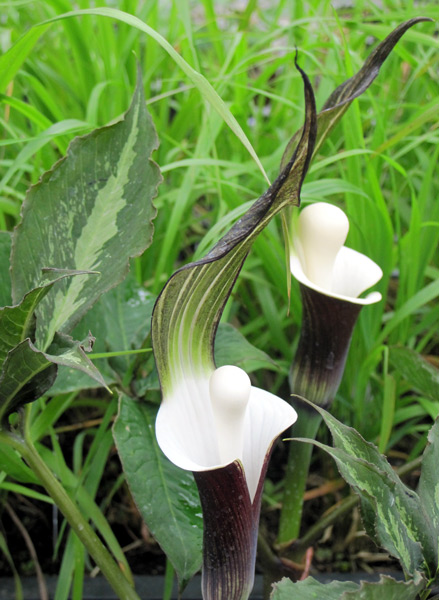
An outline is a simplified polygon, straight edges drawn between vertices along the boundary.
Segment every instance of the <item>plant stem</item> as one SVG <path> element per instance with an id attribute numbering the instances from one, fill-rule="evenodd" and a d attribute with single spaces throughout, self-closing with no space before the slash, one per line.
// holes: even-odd
<path id="1" fill-rule="evenodd" d="M 57 479 L 42 459 L 31 442 L 3 430 L 0 434 L 0 442 L 6 443 L 17 451 L 28 464 L 62 513 L 110 584 L 120 600 L 139 600 L 139 597 L 113 558 L 104 546 L 93 529 Z"/>
<path id="2" fill-rule="evenodd" d="M 294 554 L 304 554 L 307 548 L 314 544 L 321 536 L 326 528 L 331 526 L 347 513 L 351 512 L 354 507 L 358 504 L 359 500 L 355 493 L 348 496 L 325 515 L 320 518 L 320 520 L 307 530 L 302 538 L 298 539 L 296 543 L 292 545 L 291 550 Z M 290 555 L 289 554 L 287 550 L 286 554 L 289 559 Z"/>
<path id="3" fill-rule="evenodd" d="M 284 491 L 277 543 L 282 544 L 291 543 L 299 537 L 303 506 L 303 500 L 309 469 L 313 445 L 301 442 L 291 442 L 285 478 Z M 321 421 L 321 416 L 309 407 L 297 402 L 295 406 L 298 413 L 298 419 L 292 430 L 294 437 L 302 437 L 314 440 Z"/>

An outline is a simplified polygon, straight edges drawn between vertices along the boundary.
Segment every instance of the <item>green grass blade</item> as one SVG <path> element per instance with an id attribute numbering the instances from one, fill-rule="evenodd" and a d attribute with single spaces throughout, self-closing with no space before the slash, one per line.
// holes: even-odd
<path id="1" fill-rule="evenodd" d="M 113 8 L 101 7 L 103 8 L 87 9 L 74 11 L 60 15 L 46 21 L 44 25 L 63 19 L 83 15 L 94 15 L 108 17 L 128 24 L 147 34 L 155 40 L 171 57 L 193 83 L 200 92 L 205 100 L 211 104 L 246 148 L 258 166 L 266 181 L 269 183 L 268 177 L 253 147 L 241 127 L 224 102 L 212 86 L 204 76 L 189 65 L 168 41 L 163 36 L 136 17 Z"/>

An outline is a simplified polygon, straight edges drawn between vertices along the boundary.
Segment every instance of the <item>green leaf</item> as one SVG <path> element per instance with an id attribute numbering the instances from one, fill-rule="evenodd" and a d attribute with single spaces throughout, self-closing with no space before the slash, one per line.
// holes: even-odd
<path id="1" fill-rule="evenodd" d="M 328 584 L 321 583 L 311 577 L 307 577 L 305 580 L 294 583 L 289 579 L 284 578 L 278 583 L 274 584 L 270 600 L 291 600 L 295 598 L 302 600 L 335 600 L 340 600 L 345 591 L 356 593 L 359 589 L 359 585 L 352 582 L 346 582 L 334 581 Z"/>
<path id="2" fill-rule="evenodd" d="M 426 580 L 416 571 L 414 578 L 408 581 L 397 581 L 390 577 L 386 576 L 381 576 L 380 581 L 375 583 L 366 582 L 362 582 L 359 590 L 350 592 L 346 592 L 341 596 L 341 600 L 415 600 L 419 597 L 419 593 L 426 588 Z"/>
<path id="3" fill-rule="evenodd" d="M 11 233 L 4 231 L 0 232 L 0 279 L 1 283 L 0 288 L 0 307 L 12 304 L 11 291 L 11 285 L 9 271 L 9 261 L 11 249 Z"/>
<path id="4" fill-rule="evenodd" d="M 341 475 L 360 497 L 364 523 L 367 533 L 379 544 L 400 561 L 405 572 L 412 575 L 426 562 L 428 566 L 437 565 L 437 540 L 428 524 L 428 517 L 417 494 L 404 485 L 385 458 L 374 445 L 364 440 L 358 432 L 335 419 L 332 415 L 319 407 L 315 406 L 316 410 L 321 414 L 332 434 L 334 446 L 333 448 L 317 442 L 313 442 L 319 447 L 323 449 L 335 459 Z"/>
<path id="5" fill-rule="evenodd" d="M 48 293 L 54 284 L 68 276 L 75 275 L 83 275 L 85 272 L 67 271 L 61 271 L 58 270 L 45 273 L 45 280 L 42 285 L 34 289 L 25 295 L 19 304 L 11 307 L 7 306 L 0 309 L 0 365 L 3 364 L 8 352 L 26 338 L 29 337 L 33 338 L 35 321 L 34 317 L 34 313 L 38 305 L 41 301 Z"/>
<path id="6" fill-rule="evenodd" d="M 42 396 L 51 386 L 56 378 L 57 368 L 55 364 L 51 364 L 44 354 L 36 349 L 30 340 L 26 339 L 10 351 L 4 363 L 0 377 L 0 427 L 4 422 L 5 417 L 16 410 L 25 403 L 33 401 Z"/>
<path id="7" fill-rule="evenodd" d="M 75 392 L 90 389 L 90 390 L 100 388 L 103 384 L 95 379 L 90 378 L 87 374 L 70 367 L 62 365 L 58 367 L 58 374 L 55 381 L 50 389 L 50 395 L 53 396 Z M 109 387 L 117 382 L 117 378 L 115 374 L 110 368 L 107 361 L 103 359 L 93 360 L 94 365 L 101 375 L 106 387 Z"/>
<path id="8" fill-rule="evenodd" d="M 93 313 L 101 311 L 104 317 L 105 328 L 98 330 L 87 317 L 85 321 L 89 323 L 89 330 L 104 339 L 106 351 L 121 352 L 140 348 L 150 332 L 152 311 L 156 298 L 142 286 L 137 283 L 133 274 L 130 274 L 124 281 L 115 288 L 102 296 Z M 136 360 L 136 356 L 130 355 L 112 357 L 109 361 L 112 368 L 116 370 L 122 377 L 129 371 Z"/>
<path id="9" fill-rule="evenodd" d="M 56 333 L 53 341 L 45 355 L 47 359 L 56 364 L 75 368 L 87 374 L 98 381 L 105 387 L 105 383 L 100 374 L 87 356 L 86 352 L 91 352 L 94 342 L 94 338 L 90 335 L 81 342 L 73 340 L 73 337 L 60 333 Z"/>
<path id="10" fill-rule="evenodd" d="M 106 330 L 107 326 L 104 311 L 100 303 L 105 295 L 87 312 L 71 333 L 73 339 L 83 339 L 90 333 L 96 337 L 93 347 L 93 353 L 103 353 L 108 351 L 106 343 Z M 59 366 L 57 378 L 50 392 L 54 395 L 73 392 L 89 388 L 96 388 L 101 386 L 101 383 L 91 378 L 86 374 L 75 369 L 65 366 Z M 117 375 L 110 366 L 107 359 L 93 359 L 93 363 L 101 374 L 107 386 L 111 385 L 117 381 Z"/>
<path id="11" fill-rule="evenodd" d="M 297 67 L 303 77 L 306 112 L 304 130 L 295 154 L 272 185 L 215 246 L 207 256 L 178 270 L 168 281 L 155 304 L 152 321 L 152 337 L 155 357 L 164 396 L 172 389 L 173 380 L 181 375 L 194 376 L 214 368 L 213 341 L 222 311 L 246 256 L 254 240 L 270 221 L 272 217 L 288 204 L 299 204 L 300 189 L 312 155 L 316 125 L 315 105 L 313 92 L 307 76 Z"/>
<path id="12" fill-rule="evenodd" d="M 6 444 L 0 444 L 0 471 L 2 471 L 14 480 L 26 484 L 38 484 L 38 479 L 33 472 L 20 457 L 16 451 Z"/>
<path id="13" fill-rule="evenodd" d="M 346 111 L 353 100 L 361 95 L 371 84 L 377 76 L 381 67 L 396 44 L 406 31 L 416 24 L 425 21 L 433 21 L 426 17 L 416 17 L 401 24 L 390 33 L 375 49 L 368 57 L 360 71 L 337 87 L 327 100 L 317 117 L 318 125 L 314 155 L 318 151 L 325 139 Z M 285 151 L 282 161 L 282 167 L 290 160 L 299 136 L 300 130 L 290 141 Z"/>
<path id="14" fill-rule="evenodd" d="M 288 600 L 295 598 L 302 600 L 351 600 L 415 600 L 418 596 L 419 592 L 425 589 L 426 582 L 419 573 L 416 573 L 414 579 L 409 581 L 397 581 L 387 576 L 381 576 L 380 582 L 372 583 L 363 581 L 360 585 L 350 581 L 334 581 L 328 584 L 321 583 L 311 577 L 299 582 L 294 583 L 290 580 L 284 579 L 275 585 L 270 600 Z"/>
<path id="15" fill-rule="evenodd" d="M 199 570 L 202 560 L 202 520 L 198 494 L 192 474 L 180 469 L 167 460 L 158 447 L 155 437 L 154 429 L 155 411 L 141 402 L 121 395 L 118 415 L 113 430 L 116 443 L 130 490 L 142 516 L 151 532 L 173 565 L 178 577 L 182 589 L 195 572 Z"/>
<path id="16" fill-rule="evenodd" d="M 428 444 L 424 452 L 422 463 L 422 468 L 418 491 L 423 508 L 428 516 L 428 520 L 425 526 L 431 527 L 433 536 L 436 542 L 436 555 L 439 556 L 439 479 L 438 475 L 439 453 L 439 421 L 438 419 L 428 433 Z M 436 561 L 436 568 L 432 565 L 431 577 L 438 581 L 439 577 L 439 565 Z"/>
<path id="17" fill-rule="evenodd" d="M 96 338 L 92 353 L 123 352 L 141 348 L 150 331 L 151 315 L 155 299 L 153 295 L 137 283 L 133 274 L 129 273 L 125 280 L 116 287 L 104 294 L 95 305 L 81 320 L 71 333 L 75 339 L 84 339 L 90 331 Z M 102 375 L 107 385 L 114 383 L 120 378 L 130 377 L 133 367 L 140 356 L 132 354 L 92 360 Z M 100 383 L 70 368 L 60 367 L 57 379 L 52 389 L 53 394 L 70 392 L 100 386 Z"/>
<path id="18" fill-rule="evenodd" d="M 414 388 L 418 392 L 436 401 L 439 397 L 439 370 L 429 363 L 420 355 L 416 352 L 407 348 L 393 346 L 390 349 L 389 357 L 391 363 L 395 368 Z"/>
<path id="19" fill-rule="evenodd" d="M 62 283 L 45 298 L 38 309 L 37 346 L 46 350 L 56 331 L 68 332 L 104 292 L 113 287 L 127 274 L 129 257 L 140 255 L 151 244 L 153 231 L 151 222 L 156 212 L 152 202 L 161 178 L 158 168 L 149 158 L 157 143 L 156 133 L 146 108 L 140 76 L 131 106 L 121 121 L 74 140 L 70 146 L 66 158 L 58 162 L 29 192 L 23 205 L 21 223 L 14 232 L 12 258 L 12 284 L 14 300 L 20 299 L 29 289 L 36 287 L 42 267 L 99 271 L 100 275 L 93 277 L 78 277 Z"/>
<path id="20" fill-rule="evenodd" d="M 100 374 L 94 366 L 85 356 L 79 343 L 74 344 L 69 339 L 67 350 L 64 346 L 60 351 L 63 357 L 52 357 L 48 355 L 39 355 L 36 348 L 30 342 L 30 337 L 33 337 L 35 321 L 34 314 L 36 308 L 41 301 L 48 293 L 54 284 L 67 277 L 74 275 L 84 275 L 85 272 L 50 270 L 43 275 L 45 280 L 40 287 L 34 289 L 23 297 L 22 301 L 17 306 L 0 308 L 0 365 L 4 365 L 0 380 L 0 421 L 8 414 L 27 402 L 35 400 L 42 395 L 51 387 L 55 380 L 57 370 L 54 363 L 74 365 L 75 370 L 79 368 L 97 381 L 100 386 L 105 385 Z M 21 345 L 20 349 L 16 349 L 27 338 L 30 345 Z M 12 370 L 17 366 L 20 374 L 17 382 L 17 374 Z M 20 364 L 20 360 L 26 361 Z M 54 346 L 53 351 L 57 352 Z"/>
<path id="21" fill-rule="evenodd" d="M 131 573 L 125 556 L 108 522 L 100 508 L 92 496 L 84 486 L 82 481 L 84 473 L 77 476 L 69 469 L 63 459 L 63 456 L 41 444 L 36 444 L 37 450 L 43 460 L 61 482 L 70 496 L 75 499 L 81 511 L 92 523 L 121 567 L 128 579 L 131 579 Z"/>
<path id="22" fill-rule="evenodd" d="M 85 347 L 83 343 L 73 341 L 70 337 L 64 334 L 56 334 L 48 353 L 39 351 L 28 338 L 13 348 L 6 357 L 0 377 L 0 422 L 4 421 L 5 417 L 26 403 L 36 400 L 49 390 L 55 380 L 57 371 L 57 365 L 67 366 L 84 372 L 104 386 L 105 382 L 97 369 L 85 354 Z"/>
<path id="23" fill-rule="evenodd" d="M 276 363 L 264 352 L 254 346 L 234 327 L 230 324 L 226 323 L 220 323 L 215 340 L 215 364 L 219 367 L 225 365 L 233 365 L 238 366 L 249 373 L 261 368 L 276 370 L 278 369 Z"/>

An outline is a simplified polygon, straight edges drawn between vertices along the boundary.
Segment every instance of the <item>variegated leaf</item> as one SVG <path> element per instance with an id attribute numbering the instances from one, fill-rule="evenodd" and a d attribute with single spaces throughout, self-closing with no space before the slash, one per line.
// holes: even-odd
<path id="1" fill-rule="evenodd" d="M 439 420 L 438 418 L 429 432 L 428 437 L 428 444 L 424 452 L 422 463 L 422 468 L 418 491 L 422 505 L 429 518 L 428 526 L 432 528 L 432 534 L 436 543 L 436 556 L 439 556 L 439 478 L 438 474 L 439 454 Z M 431 565 L 431 570 L 430 577 L 436 581 L 439 581 L 439 565 L 437 561 L 435 565 Z"/>
<path id="2" fill-rule="evenodd" d="M 0 366 L 2 365 L 9 351 L 11 350 L 27 337 L 33 338 L 35 322 L 34 313 L 38 305 L 56 283 L 67 277 L 89 274 L 85 272 L 69 271 L 63 271 L 57 270 L 48 272 L 41 276 L 42 282 L 40 286 L 34 289 L 25 295 L 20 303 L 14 306 L 7 306 L 0 309 Z"/>
<path id="3" fill-rule="evenodd" d="M 28 338 L 13 348 L 8 354 L 4 362 L 0 377 L 0 423 L 4 422 L 5 417 L 26 403 L 37 399 L 49 390 L 56 377 L 57 365 L 68 366 L 84 372 L 104 386 L 106 385 L 101 375 L 85 353 L 85 348 L 83 343 L 73 341 L 70 337 L 64 334 L 56 334 L 53 342 L 48 352 L 40 352 Z"/>
<path id="4" fill-rule="evenodd" d="M 67 334 L 60 333 L 56 333 L 48 351 L 44 353 L 46 357 L 49 361 L 59 365 L 67 366 L 82 371 L 100 383 L 102 387 L 106 387 L 105 382 L 99 372 L 88 357 L 86 353 L 91 352 L 94 342 L 93 336 L 89 335 L 82 341 L 77 341 Z"/>
<path id="5" fill-rule="evenodd" d="M 360 96 L 371 84 L 377 76 L 381 67 L 398 41 L 408 29 L 418 23 L 433 20 L 426 17 L 416 17 L 401 24 L 388 35 L 375 49 L 368 57 L 360 71 L 337 87 L 325 103 L 318 115 L 318 126 L 314 153 L 316 153 L 330 132 L 338 122 L 354 99 Z M 298 139 L 301 132 L 299 131 L 291 140 L 286 149 L 281 163 L 282 167 L 287 164 L 291 157 Z"/>
<path id="6" fill-rule="evenodd" d="M 415 351 L 408 348 L 394 346 L 390 348 L 389 358 L 391 363 L 396 369 L 414 388 L 418 392 L 436 401 L 439 396 L 439 369 L 435 367 L 431 364 Z"/>
<path id="7" fill-rule="evenodd" d="M 11 294 L 11 285 L 9 271 L 9 261 L 11 249 L 11 234 L 5 230 L 0 233 L 0 279 L 1 283 L 0 288 L 0 307 L 10 305 L 12 301 Z"/>
<path id="8" fill-rule="evenodd" d="M 339 600 L 415 600 L 419 597 L 419 593 L 426 588 L 426 581 L 417 571 L 412 580 L 404 581 L 397 581 L 391 577 L 387 576 L 381 576 L 380 581 L 375 583 L 369 582 L 361 582 L 360 588 L 356 591 L 346 591 Z"/>
<path id="9" fill-rule="evenodd" d="M 334 581 L 328 584 L 324 584 L 308 576 L 305 580 L 293 583 L 290 579 L 283 578 L 280 582 L 274 584 L 270 600 L 291 600 L 295 598 L 302 600 L 319 600 L 324 598 L 326 600 L 339 600 L 345 591 L 350 591 L 354 593 L 359 590 L 359 585 L 353 582 L 345 581 L 346 582 Z"/>
<path id="10" fill-rule="evenodd" d="M 311 577 L 299 582 L 293 583 L 290 579 L 285 579 L 274 585 L 274 590 L 271 596 L 271 600 L 288 600 L 295 598 L 302 600 L 314 600 L 319 599 L 334 600 L 415 600 L 418 596 L 419 592 L 425 589 L 426 582 L 417 572 L 413 580 L 405 581 L 397 581 L 390 577 L 382 576 L 379 582 L 363 582 L 359 584 L 347 581 L 334 581 L 328 584 L 319 582 Z"/>
<path id="11" fill-rule="evenodd" d="M 143 287 L 138 284 L 133 273 L 129 273 L 127 277 L 116 287 L 104 294 L 95 305 L 81 320 L 71 333 L 74 339 L 83 339 L 89 332 L 96 337 L 92 352 L 96 354 L 107 353 L 112 353 L 116 355 L 103 358 L 94 359 L 94 363 L 98 368 L 108 385 L 125 378 L 129 381 L 136 363 L 149 357 L 150 353 L 124 355 L 124 352 L 140 349 L 149 335 L 152 309 L 156 298 Z M 70 368 L 60 367 L 56 381 L 52 390 L 54 394 L 70 392 L 90 387 L 98 387 L 99 383 L 91 380 L 88 376 Z"/>
<path id="12" fill-rule="evenodd" d="M 157 146 L 157 138 L 154 127 L 146 109 L 140 75 L 131 106 L 121 121 L 93 132 L 72 142 L 66 158 L 58 162 L 29 192 L 23 205 L 21 223 L 14 232 L 12 257 L 12 288 L 15 302 L 37 285 L 43 267 L 99 271 L 101 275 L 94 277 L 78 277 L 62 283 L 45 298 L 38 310 L 37 346 L 43 350 L 48 347 L 56 331 L 69 332 L 88 309 L 94 304 L 101 294 L 121 281 L 127 273 L 129 257 L 140 255 L 152 241 L 152 220 L 156 213 L 152 201 L 161 178 L 158 167 L 148 158 Z"/>
<path id="13" fill-rule="evenodd" d="M 288 204 L 298 204 L 301 185 L 309 164 L 313 149 L 316 129 L 315 103 L 312 88 L 306 75 L 299 69 L 305 86 L 305 123 L 302 136 L 293 157 L 267 191 L 215 246 L 207 256 L 178 270 L 169 280 L 159 297 L 154 308 L 152 323 L 152 335 L 155 358 L 164 395 L 172 389 L 172 384 L 184 374 L 190 378 L 214 367 L 213 341 L 222 311 L 247 254 L 254 240 L 269 222 L 273 216 Z"/>
<path id="14" fill-rule="evenodd" d="M 429 525 L 429 519 L 417 494 L 404 485 L 385 458 L 373 444 L 365 441 L 357 431 L 344 425 L 323 409 L 315 406 L 316 410 L 321 414 L 332 434 L 334 447 L 330 447 L 318 442 L 313 442 L 319 447 L 323 449 L 335 459 L 340 473 L 361 499 L 365 527 L 370 536 L 391 554 L 399 559 L 406 573 L 412 575 L 426 562 L 429 566 L 437 564 L 437 542 Z"/>

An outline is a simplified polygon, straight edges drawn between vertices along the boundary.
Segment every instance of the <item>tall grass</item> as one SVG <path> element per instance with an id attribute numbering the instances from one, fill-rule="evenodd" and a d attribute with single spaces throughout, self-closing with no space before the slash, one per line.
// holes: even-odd
<path id="1" fill-rule="evenodd" d="M 370 89 L 355 103 L 317 155 L 303 187 L 302 202 L 325 200 L 345 208 L 352 223 L 347 245 L 370 255 L 383 269 L 382 304 L 363 309 L 354 337 L 345 375 L 334 408 L 335 414 L 358 428 L 369 440 L 381 440 L 382 451 L 408 438 L 415 454 L 422 450 L 423 437 L 434 413 L 439 414 L 439 403 L 428 410 L 414 395 L 406 396 L 407 386 L 400 374 L 391 370 L 386 359 L 388 345 L 403 344 L 427 355 L 438 355 L 438 302 L 439 180 L 437 175 L 438 147 L 438 38 L 433 35 L 435 24 L 425 23 L 409 31 L 395 49 Z M 10 230 L 15 226 L 26 190 L 65 153 L 71 138 L 117 118 L 128 106 L 135 81 L 137 60 L 142 67 L 147 101 L 162 144 L 154 157 L 165 175 L 160 189 L 154 242 L 146 256 L 136 260 L 133 268 L 139 281 L 157 294 L 175 267 L 202 255 L 267 186 L 264 176 L 246 148 L 171 57 L 154 39 L 125 23 L 97 16 L 83 16 L 55 22 L 38 40 L 1 96 L 0 183 L 0 227 Z M 275 178 L 286 142 L 302 123 L 302 84 L 293 64 L 296 47 L 300 64 L 314 84 L 318 108 L 337 85 L 359 69 L 372 46 L 403 20 L 420 15 L 439 18 L 438 3 L 385 0 L 381 9 L 368 0 L 333 5 L 329 0 L 302 2 L 249 0 L 246 4 L 215 1 L 163 0 L 107 2 L 101 6 L 116 7 L 139 18 L 164 37 L 188 64 L 205 76 L 234 115 L 271 180 Z M 278 362 L 279 373 L 256 373 L 262 386 L 287 396 L 286 375 L 296 347 L 301 314 L 298 290 L 293 281 L 291 299 L 288 303 L 284 248 L 280 220 L 275 220 L 257 240 L 224 315 L 254 344 Z M 4 52 L 32 26 L 71 10 L 91 8 L 91 1 L 49 0 L 35 3 L 10 2 L 1 22 L 0 44 Z M 54 462 L 60 451 L 52 427 L 69 404 L 44 412 L 57 418 L 45 424 L 41 413 L 34 418 L 39 440 L 44 434 L 52 439 Z M 103 466 L 92 467 L 93 443 L 81 477 L 92 498 Z M 82 460 L 82 440 L 77 440 L 73 472 Z M 95 441 L 108 434 L 108 425 L 95 431 Z"/>
<path id="2" fill-rule="evenodd" d="M 137 276 L 158 292 L 176 265 L 192 257 L 198 246 L 204 251 L 214 240 L 211 229 L 219 233 L 228 224 L 230 213 L 261 194 L 266 186 L 263 176 L 243 146 L 172 59 L 151 38 L 128 25 L 97 16 L 84 16 L 57 22 L 39 40 L 4 95 L 0 221 L 5 228 L 13 227 L 26 189 L 65 152 L 71 136 L 107 122 L 126 110 L 134 81 L 137 57 L 143 68 L 148 103 L 162 142 L 156 157 L 166 176 L 157 202 L 159 209 L 153 250 L 137 264 Z M 371 435 L 377 434 L 376 424 L 381 408 L 381 343 L 402 343 L 428 352 L 436 344 L 432 327 L 436 308 L 421 298 L 415 311 L 400 321 L 396 318 L 406 302 L 435 278 L 434 257 L 438 236 L 437 181 L 434 168 L 437 158 L 437 42 L 430 24 L 408 31 L 372 87 L 353 107 L 318 155 L 304 185 L 303 200 L 328 200 L 346 207 L 352 223 L 348 244 L 374 257 L 386 274 L 380 286 L 386 300 L 380 306 L 363 311 L 355 337 L 339 405 L 345 417 Z M 118 7 L 140 18 L 166 38 L 189 64 L 202 72 L 222 97 L 241 126 L 272 179 L 275 175 L 285 143 L 301 122 L 301 84 L 293 66 L 293 53 L 298 46 L 301 64 L 314 83 L 319 106 L 335 86 L 360 67 L 371 46 L 399 22 L 420 13 L 436 18 L 439 9 L 433 4 L 386 2 L 382 11 L 369 1 L 334 10 L 330 2 L 280 3 L 272 8 L 249 1 L 245 10 L 220 2 L 181 2 L 123 2 Z M 301 311 L 295 287 L 288 317 L 282 240 L 277 222 L 260 239 L 244 273 L 234 303 L 228 310 L 254 343 L 287 363 L 291 359 Z M 9 8 L 3 36 L 4 49 L 32 25 L 76 8 L 67 0 L 50 0 L 30 10 L 26 3 Z M 384 319 L 389 335 L 379 336 Z M 252 307 L 240 299 L 252 298 Z"/>

